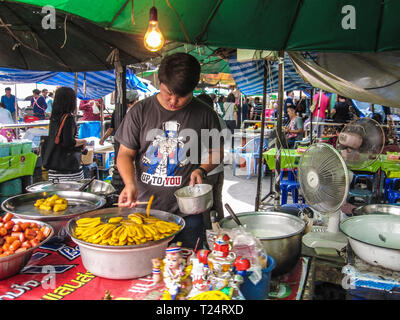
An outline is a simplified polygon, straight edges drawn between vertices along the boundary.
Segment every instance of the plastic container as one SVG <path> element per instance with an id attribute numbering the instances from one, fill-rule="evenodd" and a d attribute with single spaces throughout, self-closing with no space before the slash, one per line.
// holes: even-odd
<path id="1" fill-rule="evenodd" d="M 2 183 L 0 183 L 0 202 L 2 202 L 13 196 L 18 195 L 22 193 L 22 182 L 20 178 L 16 178 L 16 179 L 6 181 Z"/>
<path id="2" fill-rule="evenodd" d="M 23 140 L 21 141 L 22 149 L 22 154 L 31 153 L 32 151 L 32 141 L 27 140 Z"/>
<path id="3" fill-rule="evenodd" d="M 10 145 L 7 143 L 0 143 L 0 157 L 6 157 L 10 155 Z"/>
<path id="4" fill-rule="evenodd" d="M 19 142 L 12 142 L 8 145 L 10 145 L 10 155 L 18 155 L 22 153 L 22 144 Z"/>
<path id="5" fill-rule="evenodd" d="M 243 283 L 240 287 L 240 291 L 247 300 L 264 300 L 268 299 L 270 287 L 271 274 L 276 264 L 274 259 L 270 256 L 268 256 L 267 264 L 267 268 L 262 270 L 262 277 L 260 281 L 255 285 L 253 283 L 249 278 L 252 272 L 248 272 L 244 279 Z"/>

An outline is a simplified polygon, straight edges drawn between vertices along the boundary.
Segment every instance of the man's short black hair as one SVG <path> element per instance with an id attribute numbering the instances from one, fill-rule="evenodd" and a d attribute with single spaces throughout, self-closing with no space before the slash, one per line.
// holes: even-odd
<path id="1" fill-rule="evenodd" d="M 187 95 L 193 91 L 199 82 L 201 67 L 197 59 L 192 55 L 184 53 L 175 53 L 165 57 L 161 62 L 158 72 L 159 81 L 175 94 L 182 97 Z"/>
<path id="2" fill-rule="evenodd" d="M 40 94 L 40 90 L 39 89 L 35 89 L 32 91 L 34 94 L 38 94 L 39 95 Z"/>
<path id="3" fill-rule="evenodd" d="M 291 109 L 296 110 L 296 106 L 292 104 L 290 105 L 289 106 L 288 104 L 287 109 Z"/>
<path id="4" fill-rule="evenodd" d="M 5 90 L 6 91 L 11 91 L 11 88 L 10 87 L 6 87 Z"/>

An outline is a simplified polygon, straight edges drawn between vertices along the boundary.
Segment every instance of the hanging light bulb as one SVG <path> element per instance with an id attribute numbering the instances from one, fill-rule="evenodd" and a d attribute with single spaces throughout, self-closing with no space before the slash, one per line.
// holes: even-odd
<path id="1" fill-rule="evenodd" d="M 150 51 L 155 52 L 159 50 L 163 47 L 164 43 L 164 37 L 161 32 L 158 25 L 157 10 L 154 6 L 150 9 L 150 15 L 149 24 L 148 28 L 144 37 L 144 44 L 146 48 Z"/>

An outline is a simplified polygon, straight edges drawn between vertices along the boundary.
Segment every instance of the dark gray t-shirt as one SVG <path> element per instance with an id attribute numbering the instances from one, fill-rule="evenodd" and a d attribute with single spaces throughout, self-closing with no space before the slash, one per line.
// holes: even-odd
<path id="1" fill-rule="evenodd" d="M 155 196 L 151 208 L 182 215 L 179 211 L 177 201 L 173 193 L 177 190 L 189 184 L 191 172 L 200 165 L 202 140 L 209 145 L 209 140 L 202 138 L 202 129 L 221 129 L 217 115 L 209 106 L 195 97 L 185 108 L 175 111 L 170 111 L 163 108 L 155 95 L 138 102 L 125 116 L 115 135 L 115 140 L 126 147 L 137 151 L 135 162 L 138 186 L 138 201 L 148 201 L 151 195 Z"/>

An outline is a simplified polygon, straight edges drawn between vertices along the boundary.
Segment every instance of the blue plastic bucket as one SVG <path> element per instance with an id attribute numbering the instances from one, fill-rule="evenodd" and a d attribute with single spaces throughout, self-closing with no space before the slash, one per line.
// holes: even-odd
<path id="1" fill-rule="evenodd" d="M 269 294 L 271 274 L 276 265 L 275 260 L 270 256 L 268 256 L 267 264 L 267 268 L 262 270 L 262 277 L 259 282 L 255 286 L 249 277 L 253 272 L 248 272 L 245 277 L 243 283 L 240 287 L 240 291 L 247 300 L 264 300 L 268 299 Z"/>

